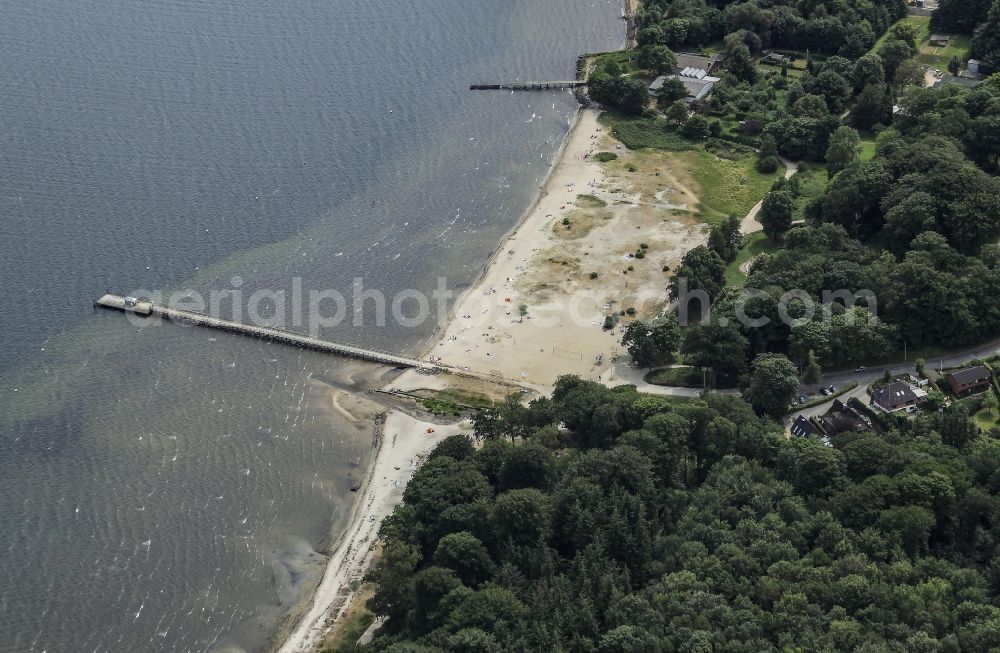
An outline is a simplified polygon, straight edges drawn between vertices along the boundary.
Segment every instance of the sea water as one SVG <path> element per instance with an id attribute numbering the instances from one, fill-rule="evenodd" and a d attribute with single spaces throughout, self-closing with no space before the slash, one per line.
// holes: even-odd
<path id="1" fill-rule="evenodd" d="M 431 291 L 441 276 L 456 290 L 472 281 L 498 241 L 524 211 L 564 137 L 577 105 L 569 92 L 469 92 L 471 83 L 573 78 L 577 54 L 620 47 L 624 29 L 618 0 L 387 0 L 0 0 L 0 38 L 4 44 L 0 122 L 0 482 L 0 651 L 94 652 L 260 650 L 316 584 L 324 549 L 342 526 L 371 451 L 371 429 L 339 418 L 330 394 L 350 381 L 345 363 L 332 357 L 205 329 L 131 324 L 119 314 L 95 311 L 90 302 L 105 291 L 245 289 L 350 289 L 354 278 L 390 297 L 408 289 Z M 352 315 L 320 336 L 414 355 L 425 347 L 438 324 L 376 326 Z"/>

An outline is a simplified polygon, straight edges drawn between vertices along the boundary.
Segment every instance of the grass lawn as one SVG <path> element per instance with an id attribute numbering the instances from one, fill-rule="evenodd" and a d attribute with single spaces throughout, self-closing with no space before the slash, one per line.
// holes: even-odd
<path id="1" fill-rule="evenodd" d="M 948 47 L 936 47 L 922 41 L 919 46 L 918 61 L 935 69 L 946 71 L 948 63 L 953 56 L 958 57 L 962 62 L 963 69 L 970 50 L 970 37 L 966 35 L 952 35 Z"/>
<path id="2" fill-rule="evenodd" d="M 929 38 L 929 26 L 930 16 L 920 16 L 909 15 L 897 22 L 899 23 L 905 23 L 913 25 L 917 30 L 917 40 L 918 50 Z M 876 41 L 871 51 L 874 52 L 888 39 L 888 31 Z"/>
<path id="3" fill-rule="evenodd" d="M 746 236 L 742 247 L 737 254 L 736 258 L 725 268 L 725 280 L 727 284 L 742 287 L 746 281 L 746 277 L 740 269 L 740 266 L 750 259 L 762 253 L 770 253 L 777 250 L 778 246 L 761 232 L 755 232 Z"/>
<path id="4" fill-rule="evenodd" d="M 756 155 L 752 148 L 716 139 L 703 142 L 688 140 L 676 132 L 664 119 L 631 119 L 616 112 L 606 111 L 598 119 L 630 150 L 650 148 L 673 152 L 677 165 L 683 168 L 686 176 L 693 180 L 700 190 L 697 218 L 714 225 L 732 214 L 743 216 L 761 199 L 775 181 L 784 175 L 784 167 L 774 173 L 765 175 L 756 170 Z"/>
<path id="5" fill-rule="evenodd" d="M 722 158 L 703 149 L 678 153 L 677 158 L 700 187 L 701 191 L 697 217 L 707 223 L 714 224 L 733 214 L 743 217 L 761 199 L 775 181 L 783 176 L 784 167 L 767 176 L 756 171 L 756 156 L 752 153 L 739 154 L 730 158 Z"/>
<path id="6" fill-rule="evenodd" d="M 860 156 L 861 160 L 866 161 L 871 160 L 875 154 L 876 144 L 874 138 L 870 138 L 864 135 L 861 140 L 861 151 Z"/>
<path id="7" fill-rule="evenodd" d="M 647 373 L 644 378 L 645 382 L 655 385 L 678 387 L 701 388 L 706 380 L 705 374 L 699 368 L 686 366 L 677 366 L 658 370 Z M 727 389 L 735 387 L 735 385 L 720 385 L 717 389 Z"/>
<path id="8" fill-rule="evenodd" d="M 690 150 L 700 146 L 687 139 L 668 127 L 664 120 L 641 119 L 619 119 L 611 118 L 609 113 L 605 112 L 601 117 L 610 116 L 604 124 L 609 124 L 613 135 L 631 150 L 636 150 L 646 147 L 674 151 Z"/>
<path id="9" fill-rule="evenodd" d="M 998 417 L 995 412 L 984 408 L 974 414 L 973 418 L 977 425 L 984 431 L 988 430 L 998 423 Z"/>
<path id="10" fill-rule="evenodd" d="M 806 169 L 800 167 L 799 171 L 795 176 L 799 184 L 799 192 L 795 199 L 795 206 L 794 219 L 803 219 L 805 207 L 814 199 L 823 194 L 829 181 L 825 164 L 810 163 Z"/>

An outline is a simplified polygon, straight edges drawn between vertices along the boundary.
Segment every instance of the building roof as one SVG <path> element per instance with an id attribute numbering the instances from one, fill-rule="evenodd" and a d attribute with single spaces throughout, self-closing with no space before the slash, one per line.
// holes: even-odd
<path id="1" fill-rule="evenodd" d="M 888 410 L 894 410 L 911 403 L 915 403 L 918 397 L 906 382 L 893 381 L 876 390 L 873 398 L 875 403 Z"/>
<path id="2" fill-rule="evenodd" d="M 709 57 L 691 52 L 677 52 L 677 70 L 683 70 L 686 68 L 700 68 L 709 74 L 719 63 L 725 59 L 725 55 L 717 54 Z"/>
<path id="3" fill-rule="evenodd" d="M 715 82 L 719 82 L 719 78 L 706 76 L 699 79 L 691 77 L 677 77 L 684 85 L 687 90 L 689 99 L 694 100 L 699 100 L 710 92 Z"/>
<path id="4" fill-rule="evenodd" d="M 687 67 L 682 69 L 678 74 L 682 77 L 691 77 L 701 79 L 708 75 L 708 71 L 704 69 L 700 68 L 691 67 Z"/>
<path id="5" fill-rule="evenodd" d="M 657 91 L 661 89 L 667 77 L 666 75 L 661 75 L 654 80 L 648 87 L 650 91 Z"/>
<path id="6" fill-rule="evenodd" d="M 822 415 L 820 419 L 824 428 L 830 436 L 849 431 L 858 433 L 870 430 L 871 426 L 870 421 L 856 411 L 836 398 L 828 411 Z"/>
<path id="7" fill-rule="evenodd" d="M 938 34 L 932 34 L 929 38 L 930 41 L 950 41 L 952 35 Z"/>
<path id="8" fill-rule="evenodd" d="M 991 377 L 990 371 L 985 367 L 981 365 L 977 365 L 947 374 L 945 378 L 953 379 L 959 385 L 965 386 L 971 383 L 976 383 L 987 380 Z"/>
<path id="9" fill-rule="evenodd" d="M 800 437 L 805 437 L 818 435 L 819 431 L 808 419 L 801 415 L 799 415 L 793 422 L 790 430 L 793 435 Z"/>
<path id="10" fill-rule="evenodd" d="M 933 88 L 938 88 L 946 84 L 954 83 L 964 86 L 968 88 L 972 88 L 979 84 L 982 80 L 976 78 L 960 76 L 956 76 L 948 74 L 944 74 L 938 81 L 934 83 Z"/>

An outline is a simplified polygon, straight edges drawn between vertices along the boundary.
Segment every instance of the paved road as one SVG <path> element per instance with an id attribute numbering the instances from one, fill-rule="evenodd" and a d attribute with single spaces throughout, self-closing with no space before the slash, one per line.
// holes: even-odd
<path id="1" fill-rule="evenodd" d="M 865 391 L 868 385 L 882 378 L 887 369 L 894 374 L 909 373 L 916 376 L 915 363 L 908 361 L 879 365 L 867 368 L 864 372 L 840 371 L 824 374 L 820 383 L 815 385 L 801 385 L 801 393 L 807 395 L 814 395 L 819 393 L 820 388 L 829 386 L 842 387 L 856 381 L 859 387 L 837 398 L 846 403 L 850 397 L 857 397 L 867 404 L 867 395 Z M 987 343 L 932 359 L 925 359 L 925 366 L 936 369 L 955 367 L 977 358 L 986 358 L 1000 352 L 1000 338 Z M 833 400 L 811 408 L 789 414 L 784 420 L 786 427 L 799 415 L 810 417 L 820 415 L 826 412 Z"/>

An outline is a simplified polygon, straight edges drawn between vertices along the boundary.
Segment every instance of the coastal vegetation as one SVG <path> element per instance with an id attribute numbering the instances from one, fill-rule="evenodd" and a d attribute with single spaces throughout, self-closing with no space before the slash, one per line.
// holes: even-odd
<path id="1" fill-rule="evenodd" d="M 634 113 L 621 104 L 605 118 L 628 148 L 668 149 L 671 160 L 682 164 L 699 192 L 698 216 L 711 224 L 742 214 L 763 197 L 758 219 L 768 246 L 756 238 L 734 248 L 717 237 L 688 253 L 671 276 L 669 296 L 679 298 L 679 279 L 711 296 L 713 321 L 723 317 L 728 326 L 696 325 L 682 329 L 681 355 L 692 354 L 730 383 L 749 372 L 759 355 L 783 354 L 802 370 L 809 361 L 828 369 L 855 364 L 903 347 L 963 346 L 978 342 L 1000 331 L 1000 314 L 990 308 L 1000 287 L 1000 180 L 1000 76 L 994 75 L 974 87 L 954 84 L 925 88 L 925 66 L 947 59 L 978 55 L 988 73 L 1000 22 L 1000 4 L 974 0 L 947 1 L 932 19 L 908 15 L 903 1 L 872 4 L 805 5 L 734 2 L 718 8 L 698 1 L 650 0 L 638 11 L 637 56 L 598 58 L 595 68 L 600 75 L 649 79 L 650 50 L 662 61 L 668 58 L 662 48 L 723 54 L 726 62 L 709 97 L 677 103 L 673 90 Z M 777 304 L 784 291 L 799 288 L 819 304 L 823 290 L 871 291 L 875 299 L 851 309 L 843 300 L 795 326 L 777 326 Z M 752 316 L 770 317 L 771 327 L 741 328 L 734 314 L 752 290 Z M 800 171 L 789 179 L 781 178 L 779 157 L 799 162 Z M 704 139 L 683 127 L 695 118 L 707 121 L 710 131 Z M 955 34 L 946 47 L 928 45 L 930 32 Z M 781 57 L 764 62 L 764 50 L 782 52 Z M 805 306 L 792 306 L 793 317 L 805 316 Z M 753 255 L 749 275 L 740 268 Z M 851 326 L 857 316 L 866 326 Z"/>
<path id="2" fill-rule="evenodd" d="M 1000 577 L 996 564 L 1000 432 L 981 433 L 962 407 L 918 418 L 884 434 L 836 435 L 832 448 L 810 439 L 786 440 L 780 429 L 735 396 L 712 395 L 680 403 L 636 392 L 632 386 L 612 388 L 568 376 L 558 380 L 552 395 L 524 406 L 513 400 L 476 425 L 477 448 L 465 435 L 444 440 L 407 486 L 403 504 L 382 524 L 383 555 L 368 576 L 378 587 L 368 606 L 383 622 L 369 645 L 344 644 L 340 651 L 723 651 L 800 650 L 839 651 L 992 651 L 1000 631 Z M 777 358 L 758 386 L 787 377 L 786 364 Z"/>

